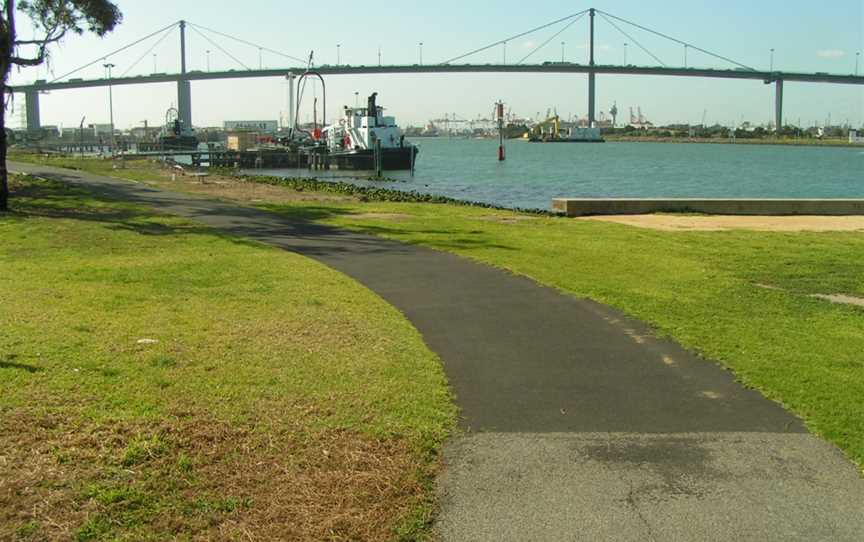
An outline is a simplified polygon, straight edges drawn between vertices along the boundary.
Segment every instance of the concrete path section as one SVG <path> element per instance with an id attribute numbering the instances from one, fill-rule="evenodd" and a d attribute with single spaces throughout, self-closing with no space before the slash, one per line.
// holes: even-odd
<path id="1" fill-rule="evenodd" d="M 836 448 L 806 433 L 800 421 L 760 395 L 737 384 L 731 374 L 715 364 L 695 357 L 671 341 L 655 339 L 645 326 L 597 303 L 575 299 L 512 274 L 448 254 L 315 224 L 293 221 L 267 212 L 85 173 L 14 163 L 9 168 L 88 187 L 104 196 L 142 204 L 312 257 L 358 280 L 402 311 L 442 359 L 462 412 L 462 434 L 445 449 L 445 471 L 438 484 L 443 508 L 436 528 L 442 540 L 864 540 L 864 485 L 856 469 Z"/>

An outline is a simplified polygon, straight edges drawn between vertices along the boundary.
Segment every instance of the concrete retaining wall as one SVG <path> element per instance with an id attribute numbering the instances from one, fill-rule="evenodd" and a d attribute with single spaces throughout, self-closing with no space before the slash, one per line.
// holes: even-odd
<path id="1" fill-rule="evenodd" d="M 864 199 L 662 199 L 626 199 L 561 198 L 552 200 L 552 210 L 570 216 L 647 214 L 659 212 L 691 212 L 720 215 L 864 215 Z"/>

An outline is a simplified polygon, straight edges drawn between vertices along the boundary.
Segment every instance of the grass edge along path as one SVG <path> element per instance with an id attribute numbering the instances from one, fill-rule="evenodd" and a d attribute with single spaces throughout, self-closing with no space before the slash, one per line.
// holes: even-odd
<path id="1" fill-rule="evenodd" d="M 426 536 L 434 505 L 431 490 L 437 450 L 453 424 L 455 412 L 440 362 L 401 314 L 356 282 L 308 258 L 228 236 L 135 206 L 92 198 L 85 192 L 52 182 L 15 178 L 13 212 L 0 218 L 0 258 L 5 262 L 0 284 L 0 375 L 0 538 L 16 540 L 152 540 L 195 536 L 238 537 L 253 533 L 257 539 L 417 539 Z"/>
<path id="2" fill-rule="evenodd" d="M 534 215 L 467 205 L 374 201 L 375 194 L 356 194 L 352 185 L 333 189 L 356 195 L 332 202 L 323 194 L 316 201 L 308 191 L 318 180 L 247 177 L 236 180 L 242 183 L 285 186 L 284 197 L 272 194 L 269 201 L 241 200 L 292 218 L 307 219 L 451 252 L 522 275 L 570 294 L 608 304 L 655 327 L 657 332 L 732 370 L 741 382 L 780 403 L 805 420 L 811 430 L 838 445 L 861 467 L 864 461 L 864 309 L 834 304 L 807 296 L 837 293 L 864 297 L 864 236 L 854 232 L 790 233 L 739 231 L 711 232 L 660 232 L 613 224 Z M 136 176 L 156 186 L 231 199 L 236 195 L 217 186 L 165 181 L 164 174 L 144 164 Z M 59 165 L 69 163 L 95 173 L 105 172 L 104 162 L 67 160 L 40 162 Z M 305 198 L 293 198 L 300 189 Z M 131 173 L 117 172 L 122 179 Z"/>

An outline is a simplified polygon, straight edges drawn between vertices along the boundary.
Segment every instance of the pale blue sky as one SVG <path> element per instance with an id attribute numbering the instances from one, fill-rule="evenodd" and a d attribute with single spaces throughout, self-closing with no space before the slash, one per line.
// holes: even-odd
<path id="1" fill-rule="evenodd" d="M 159 0 L 119 0 L 125 22 L 108 38 L 72 37 L 53 50 L 51 65 L 14 74 L 14 83 L 53 78 L 181 18 L 302 58 L 314 50 L 317 64 L 335 64 L 339 42 L 342 64 L 375 64 L 379 45 L 385 63 L 417 63 L 422 40 L 424 63 L 433 63 L 593 6 L 757 68 L 768 69 L 771 48 L 775 48 L 774 68 L 793 71 L 853 73 L 856 52 L 864 50 L 864 0 L 833 0 L 829 3 L 779 0 L 676 1 L 598 0 L 591 2 L 485 0 L 383 1 L 374 3 L 334 0 L 317 4 L 293 1 Z M 363 96 L 377 90 L 385 107 L 404 124 L 417 124 L 449 112 L 468 118 L 490 113 L 494 101 L 502 99 L 518 114 L 531 116 L 555 107 L 563 116 L 586 114 L 587 81 L 585 75 L 430 75 L 329 77 L 328 111 L 353 102 L 355 90 Z M 639 105 L 653 122 L 700 122 L 705 110 L 708 122 L 768 121 L 773 107 L 773 88 L 756 82 L 629 76 L 598 77 L 598 107 L 607 111 L 616 100 L 622 112 Z M 193 120 L 196 125 L 219 125 L 223 119 L 277 119 L 286 108 L 286 84 L 278 79 L 193 83 Z M 834 122 L 864 123 L 864 88 L 787 82 L 785 106 L 787 121 L 822 122 L 830 115 Z M 174 84 L 114 88 L 115 120 L 118 128 L 158 122 L 176 99 Z M 42 97 L 43 124 L 76 125 L 85 114 L 88 122 L 108 122 L 107 89 L 57 91 Z M 623 63 L 625 42 L 629 42 L 627 63 L 646 65 L 658 64 L 602 19 L 597 18 L 598 63 Z M 566 60 L 585 63 L 588 21 L 585 17 L 532 57 L 532 61 L 560 60 L 563 40 Z M 189 69 L 205 69 L 208 48 L 211 70 L 241 67 L 195 32 L 187 33 Z M 150 41 L 112 58 L 116 75 L 154 72 Z M 641 31 L 622 27 L 668 65 L 683 65 L 683 47 L 672 45 Z M 156 72 L 177 72 L 179 65 L 179 39 L 176 32 L 155 49 Z M 512 63 L 560 29 L 562 25 L 507 43 L 507 60 Z M 258 49 L 223 40 L 217 43 L 248 66 L 258 66 Z M 726 66 L 691 49 L 687 57 L 690 66 Z M 502 61 L 502 46 L 465 60 L 480 63 Z M 266 67 L 282 67 L 286 61 L 266 52 L 262 59 Z M 75 76 L 88 78 L 102 76 L 101 63 Z M 864 58 L 858 71 L 864 74 Z M 22 23 L 20 33 L 29 33 Z"/>

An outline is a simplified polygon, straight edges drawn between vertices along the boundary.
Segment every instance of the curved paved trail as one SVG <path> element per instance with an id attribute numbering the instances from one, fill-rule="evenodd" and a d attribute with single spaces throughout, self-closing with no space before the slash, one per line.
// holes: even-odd
<path id="1" fill-rule="evenodd" d="M 671 341 L 654 338 L 646 327 L 609 308 L 567 296 L 526 279 L 449 254 L 315 224 L 293 221 L 267 212 L 84 173 L 13 163 L 10 168 L 85 186 L 108 197 L 139 203 L 314 258 L 355 278 L 401 310 L 421 332 L 430 348 L 441 357 L 461 408 L 460 433 L 445 449 L 445 468 L 438 485 L 442 508 L 436 529 L 442 541 L 562 540 L 864 540 L 864 484 L 856 468 L 833 446 L 807 433 L 800 422 L 774 403 L 736 383 L 730 373 L 715 364 L 695 357 Z"/>

